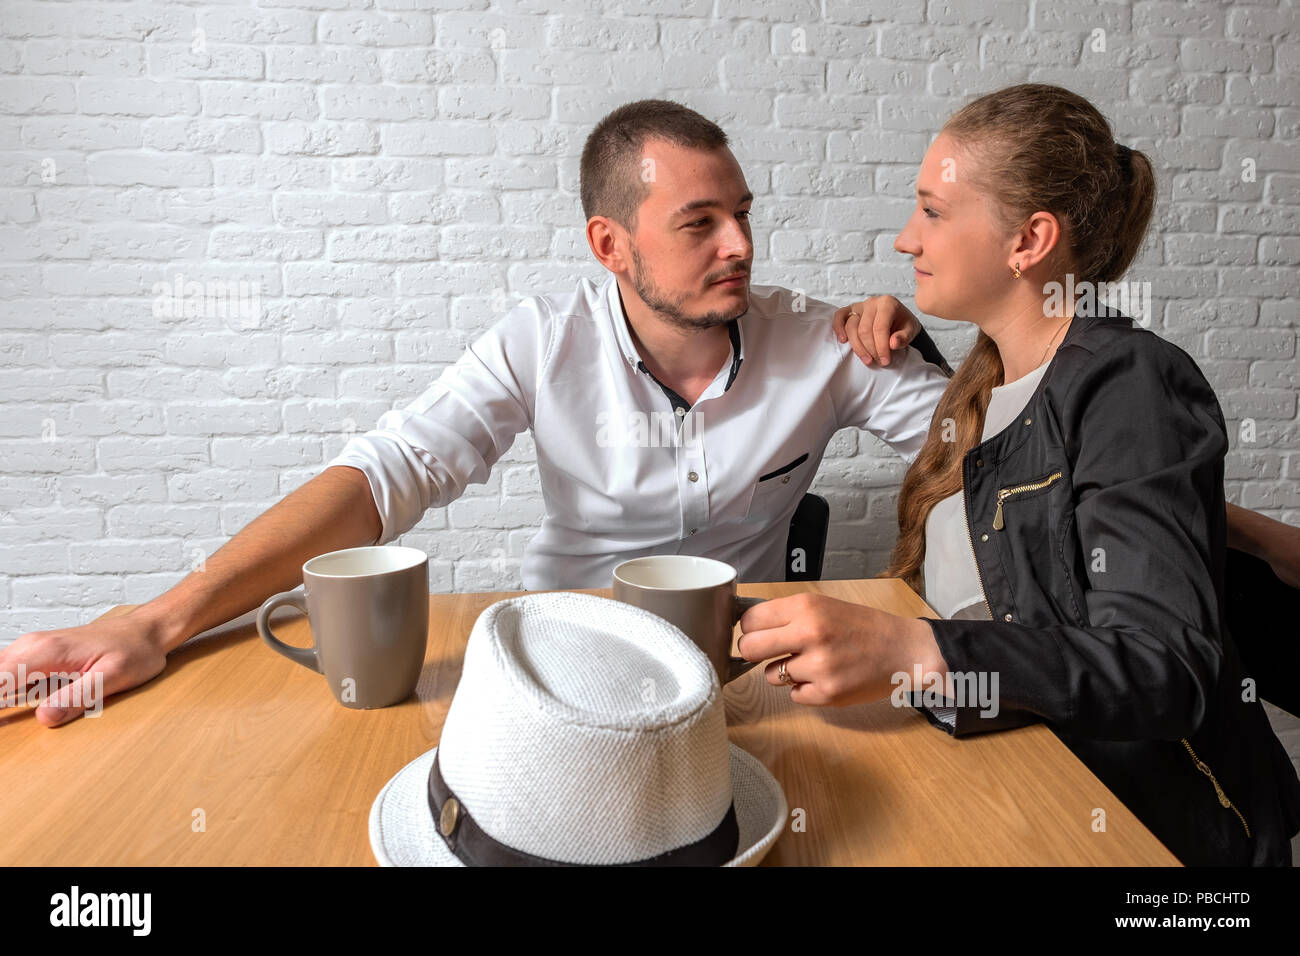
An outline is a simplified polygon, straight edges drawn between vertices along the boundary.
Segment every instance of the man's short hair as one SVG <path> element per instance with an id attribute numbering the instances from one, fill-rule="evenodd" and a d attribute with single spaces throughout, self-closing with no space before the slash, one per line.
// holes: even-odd
<path id="1" fill-rule="evenodd" d="M 630 230 L 635 227 L 638 211 L 649 191 L 648 181 L 642 177 L 641 160 L 646 141 L 656 137 L 682 147 L 709 150 L 727 147 L 728 137 L 720 127 L 693 110 L 672 101 L 649 99 L 623 105 L 604 117 L 595 127 L 585 143 L 580 164 L 580 194 L 585 217 L 606 216 Z"/>

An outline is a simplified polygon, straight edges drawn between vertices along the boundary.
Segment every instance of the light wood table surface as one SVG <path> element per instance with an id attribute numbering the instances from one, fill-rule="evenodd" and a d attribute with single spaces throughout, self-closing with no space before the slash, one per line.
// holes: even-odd
<path id="1" fill-rule="evenodd" d="M 386 781 L 413 758 L 435 746 L 460 675 L 465 644 L 480 611 L 513 593 L 431 594 L 429 647 L 417 693 L 399 705 L 370 712 L 337 705 L 321 676 L 269 650 L 251 625 L 229 625 L 193 639 L 171 654 L 164 674 L 142 687 L 107 700 L 100 715 L 48 730 L 25 707 L 0 712 L 5 774 L 0 793 L 0 863 L 11 865 L 374 865 L 366 826 L 372 802 Z M 790 810 L 802 809 L 802 830 L 788 828 L 763 862 L 778 865 L 1174 865 L 1179 862 L 1050 731 L 1041 724 L 954 740 L 912 709 L 882 702 L 845 708 L 815 708 L 791 704 L 788 691 L 765 683 L 761 666 L 726 687 L 726 710 L 731 741 L 759 758 L 783 785 Z M 915 593 L 895 579 L 740 585 L 740 594 L 773 597 L 812 591 L 910 616 L 932 613 Z M 286 608 L 273 616 L 277 636 L 302 647 L 311 642 L 306 617 Z M 1105 810 L 1105 832 L 1093 831 L 1094 807 Z"/>

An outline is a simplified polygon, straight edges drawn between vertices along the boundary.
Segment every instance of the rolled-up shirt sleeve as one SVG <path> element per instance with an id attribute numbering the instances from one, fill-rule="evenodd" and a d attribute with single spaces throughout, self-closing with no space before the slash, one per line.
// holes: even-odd
<path id="1" fill-rule="evenodd" d="M 518 433 L 532 427 L 537 384 L 549 350 L 552 325 L 549 310 L 541 298 L 526 299 L 470 345 L 460 359 L 408 406 L 383 413 L 374 429 L 353 438 L 326 467 L 349 466 L 366 474 L 383 527 L 377 544 L 387 544 L 415 526 L 429 508 L 443 507 L 460 496 L 468 484 L 485 482 L 498 459 L 508 451 Z"/>

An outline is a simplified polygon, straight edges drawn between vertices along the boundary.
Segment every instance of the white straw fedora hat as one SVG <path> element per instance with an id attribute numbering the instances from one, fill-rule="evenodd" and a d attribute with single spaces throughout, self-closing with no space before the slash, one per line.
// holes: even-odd
<path id="1" fill-rule="evenodd" d="M 477 619 L 467 645 L 461 679 L 449 709 L 438 746 L 409 763 L 386 784 L 373 804 L 369 822 L 371 846 L 381 866 L 540 865 L 754 865 L 766 854 L 783 830 L 788 809 L 781 787 L 758 760 L 728 742 L 721 688 L 711 662 L 681 630 L 643 609 L 595 596 L 556 591 L 510 599 L 490 605 Z"/>

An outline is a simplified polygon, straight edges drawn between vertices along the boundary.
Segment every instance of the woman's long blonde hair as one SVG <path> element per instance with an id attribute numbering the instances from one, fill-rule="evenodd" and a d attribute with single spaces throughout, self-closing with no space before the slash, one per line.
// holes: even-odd
<path id="1" fill-rule="evenodd" d="M 1151 162 L 1142 152 L 1119 149 L 1107 121 L 1087 99 L 1057 86 L 1024 83 L 981 96 L 954 114 L 943 128 L 975 162 L 965 179 L 991 197 L 1007 230 L 1019 228 L 1035 211 L 1050 211 L 1060 222 L 1062 234 L 1055 262 L 1075 276 L 1075 282 L 1114 282 L 1125 272 L 1138 252 L 1152 215 L 1155 187 Z M 938 403 L 925 444 L 905 476 L 898 502 L 900 532 L 886 576 L 900 577 L 919 591 L 922 584 L 926 520 L 934 505 L 962 489 L 962 462 L 967 451 L 979 443 L 992 387 L 1002 384 L 1003 366 L 995 342 L 982 331 Z"/>

